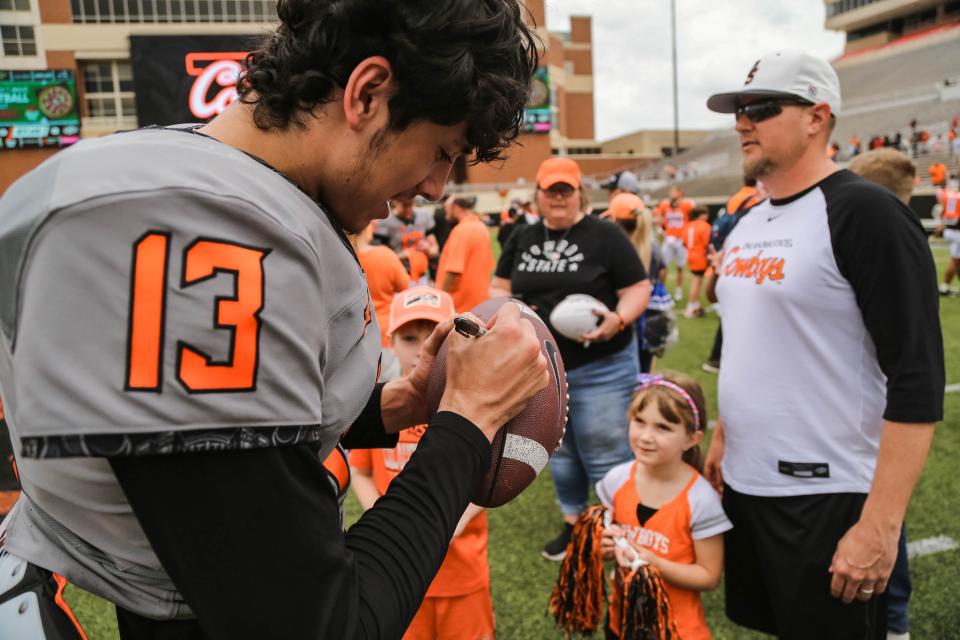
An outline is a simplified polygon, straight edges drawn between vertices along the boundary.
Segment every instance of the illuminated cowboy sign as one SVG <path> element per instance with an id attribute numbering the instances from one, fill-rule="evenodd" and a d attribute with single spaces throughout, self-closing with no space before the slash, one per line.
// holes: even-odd
<path id="1" fill-rule="evenodd" d="M 215 53 L 188 53 L 185 58 L 187 73 L 195 77 L 189 93 L 189 108 L 194 117 L 199 120 L 205 120 L 217 115 L 238 97 L 236 86 L 242 68 L 240 63 L 247 55 L 243 52 L 231 52 Z M 215 92 L 212 98 L 210 92 Z"/>
<path id="2" fill-rule="evenodd" d="M 205 121 L 220 113 L 237 98 L 236 85 L 246 53 L 255 46 L 257 36 L 131 36 L 131 55 L 139 126 L 172 124 Z"/>

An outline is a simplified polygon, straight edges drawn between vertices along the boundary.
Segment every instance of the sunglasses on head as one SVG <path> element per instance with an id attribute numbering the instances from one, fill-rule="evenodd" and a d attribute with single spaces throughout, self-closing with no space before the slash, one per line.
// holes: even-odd
<path id="1" fill-rule="evenodd" d="M 806 101 L 795 99 L 787 99 L 775 98 L 737 106 L 735 111 L 735 115 L 738 120 L 741 115 L 745 115 L 747 119 L 754 123 L 758 123 L 780 115 L 783 111 L 783 107 L 787 105 L 812 106 L 812 103 Z"/>

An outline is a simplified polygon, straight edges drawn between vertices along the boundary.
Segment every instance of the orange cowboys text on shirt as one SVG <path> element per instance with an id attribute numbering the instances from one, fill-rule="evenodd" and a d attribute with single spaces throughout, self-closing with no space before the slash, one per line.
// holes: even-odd
<path id="1" fill-rule="evenodd" d="M 765 250 L 761 249 L 749 255 L 740 255 L 741 247 L 737 245 L 729 249 L 729 256 L 721 274 L 725 277 L 734 277 L 750 279 L 754 279 L 757 285 L 761 285 L 767 281 L 778 282 L 784 279 L 785 258 L 780 257 L 763 255 Z"/>

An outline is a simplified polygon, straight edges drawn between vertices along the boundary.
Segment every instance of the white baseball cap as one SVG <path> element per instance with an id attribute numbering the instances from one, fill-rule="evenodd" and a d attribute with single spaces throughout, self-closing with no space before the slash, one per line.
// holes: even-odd
<path id="1" fill-rule="evenodd" d="M 775 52 L 765 55 L 753 65 L 741 90 L 713 95 L 707 101 L 708 108 L 718 113 L 734 113 L 742 97 L 757 96 L 795 98 L 815 104 L 826 103 L 830 106 L 832 114 L 838 115 L 841 107 L 840 84 L 836 72 L 828 62 L 801 51 L 794 50 Z"/>

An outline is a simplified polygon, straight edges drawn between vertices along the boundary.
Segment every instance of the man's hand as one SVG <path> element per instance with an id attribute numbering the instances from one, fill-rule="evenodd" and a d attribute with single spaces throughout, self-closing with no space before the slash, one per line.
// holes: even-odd
<path id="1" fill-rule="evenodd" d="M 900 531 L 913 489 L 922 470 L 934 434 L 934 425 L 929 423 L 902 423 L 885 421 L 872 485 L 858 522 L 850 528 L 838 544 L 830 568 L 832 575 L 831 594 L 848 603 L 855 598 L 865 601 L 876 594 L 884 592 L 897 556 Z"/>
<path id="2" fill-rule="evenodd" d="M 391 381 L 384 386 L 381 402 L 382 417 L 387 431 L 394 432 L 428 422 L 429 417 L 427 412 L 426 391 L 429 378 L 438 350 L 454 327 L 452 318 L 438 325 L 423 345 L 417 365 L 413 372 L 408 376 Z M 464 314 L 475 321 L 480 322 L 475 316 Z"/>
<path id="3" fill-rule="evenodd" d="M 898 554 L 899 528 L 885 528 L 861 519 L 844 536 L 839 542 L 831 564 L 830 571 L 833 575 L 831 582 L 831 592 L 834 597 L 841 598 L 844 603 L 849 603 L 856 599 L 865 601 L 884 592 Z"/>
<path id="4" fill-rule="evenodd" d="M 718 419 L 704 463 L 703 474 L 720 496 L 722 497 L 723 491 L 723 481 L 721 465 L 725 449 L 725 437 L 722 424 Z"/>
<path id="5" fill-rule="evenodd" d="M 448 341 L 446 387 L 438 410 L 455 412 L 477 425 L 491 441 L 502 425 L 522 411 L 530 399 L 548 384 L 547 362 L 541 353 L 539 341 L 530 322 L 522 318 L 520 308 L 512 303 L 503 305 L 491 321 L 487 333 L 479 338 L 469 338 L 453 333 Z"/>

